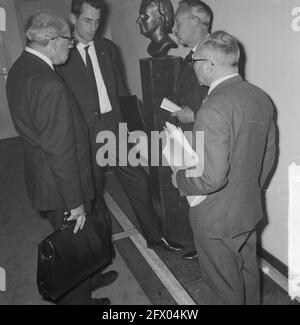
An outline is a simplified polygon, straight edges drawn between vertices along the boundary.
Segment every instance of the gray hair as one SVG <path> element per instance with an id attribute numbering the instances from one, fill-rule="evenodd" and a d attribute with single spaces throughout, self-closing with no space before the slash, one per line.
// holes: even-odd
<path id="1" fill-rule="evenodd" d="M 41 11 L 32 15 L 28 20 L 25 26 L 25 32 L 26 36 L 27 44 L 34 43 L 38 43 L 43 46 L 47 46 L 50 40 L 60 35 L 69 30 L 69 23 L 65 18 L 61 17 L 50 11 Z"/>
<path id="2" fill-rule="evenodd" d="M 229 67 L 237 67 L 239 62 L 240 56 L 240 51 L 238 43 L 236 39 L 225 31 L 219 30 L 206 37 L 198 46 L 197 53 L 204 51 L 209 53 L 214 59 L 217 64 Z"/>
<path id="3" fill-rule="evenodd" d="M 192 15 L 197 17 L 201 23 L 209 29 L 211 28 L 212 24 L 213 17 L 213 13 L 210 7 L 202 1 L 198 0 L 181 0 L 179 4 L 180 9 L 181 8 L 186 8 L 186 9 L 191 11 Z"/>

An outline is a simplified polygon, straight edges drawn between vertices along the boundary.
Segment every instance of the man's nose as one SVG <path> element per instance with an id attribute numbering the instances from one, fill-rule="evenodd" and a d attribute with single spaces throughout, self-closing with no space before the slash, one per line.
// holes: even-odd
<path id="1" fill-rule="evenodd" d="M 141 16 L 139 16 L 136 21 L 137 24 L 140 24 L 141 22 Z"/>
<path id="2" fill-rule="evenodd" d="M 97 28 L 98 27 L 96 22 L 92 22 L 91 24 L 91 28 L 93 33 L 96 32 Z"/>

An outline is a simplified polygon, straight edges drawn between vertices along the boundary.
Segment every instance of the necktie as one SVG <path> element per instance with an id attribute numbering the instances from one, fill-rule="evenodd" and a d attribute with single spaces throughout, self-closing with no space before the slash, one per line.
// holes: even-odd
<path id="1" fill-rule="evenodd" d="M 189 61 L 192 59 L 194 53 L 192 49 L 186 57 L 185 60 L 188 65 Z"/>
<path id="2" fill-rule="evenodd" d="M 91 45 L 89 45 L 84 48 L 86 53 L 86 66 L 91 84 L 93 89 L 93 92 L 96 98 L 97 102 L 97 106 L 98 108 L 96 113 L 95 111 L 96 116 L 98 113 L 100 117 L 100 107 L 99 96 L 98 91 L 97 84 L 93 67 L 92 63 L 88 50 L 90 46 Z"/>

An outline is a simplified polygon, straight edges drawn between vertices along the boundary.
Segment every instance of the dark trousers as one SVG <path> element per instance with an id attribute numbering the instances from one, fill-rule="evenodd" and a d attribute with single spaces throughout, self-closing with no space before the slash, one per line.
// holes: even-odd
<path id="1" fill-rule="evenodd" d="M 203 279 L 216 295 L 217 299 L 216 304 L 235 305 L 260 305 L 259 277 L 259 273 L 257 261 L 257 240 L 256 231 L 248 232 L 243 233 L 233 238 L 224 238 L 216 239 L 206 238 L 194 230 L 194 237 L 197 250 L 201 273 Z"/>
<path id="2" fill-rule="evenodd" d="M 90 278 L 81 283 L 64 296 L 57 301 L 56 300 L 56 304 L 61 305 L 86 305 L 91 304 L 91 297 Z M 52 211 L 46 212 L 46 216 L 51 224 L 54 231 L 59 230 L 63 224 L 64 220 L 64 214 L 65 210 L 56 210 Z"/>
<path id="3" fill-rule="evenodd" d="M 107 209 L 103 198 L 104 190 L 104 175 L 106 170 L 112 170 L 123 188 L 129 200 L 139 222 L 141 229 L 143 235 L 147 241 L 158 241 L 162 236 L 162 232 L 159 225 L 158 217 L 154 210 L 151 197 L 150 186 L 148 176 L 144 170 L 140 167 L 124 166 L 119 166 L 117 161 L 117 166 L 103 167 L 99 167 L 96 161 L 97 147 L 96 145 L 91 147 L 92 155 L 92 166 L 94 186 L 96 190 L 96 192 L 98 211 Z"/>

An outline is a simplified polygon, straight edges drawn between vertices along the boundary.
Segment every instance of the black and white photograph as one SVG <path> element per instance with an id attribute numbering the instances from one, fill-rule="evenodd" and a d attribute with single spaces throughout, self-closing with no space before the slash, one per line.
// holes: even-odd
<path id="1" fill-rule="evenodd" d="M 241 305 L 300 305 L 300 90 L 300 0 L 0 0 L 0 305 L 68 305 L 94 305 L 98 320 L 120 320 L 132 323 L 145 320 L 201 320 L 201 306 Z"/>

